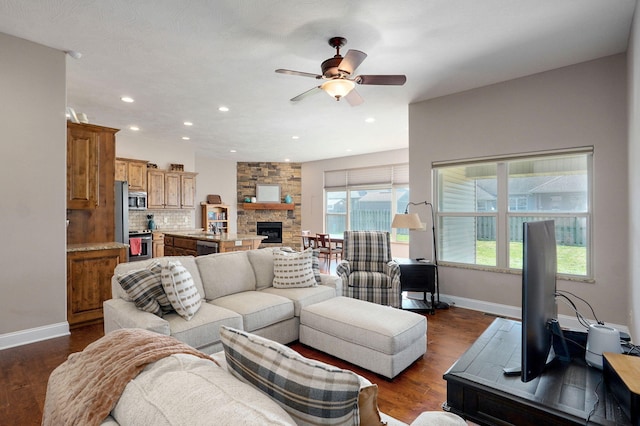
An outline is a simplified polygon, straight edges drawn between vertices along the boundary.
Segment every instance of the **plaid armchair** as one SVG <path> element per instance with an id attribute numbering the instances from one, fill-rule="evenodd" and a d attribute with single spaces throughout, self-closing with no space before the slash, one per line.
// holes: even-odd
<path id="1" fill-rule="evenodd" d="M 336 272 L 343 282 L 343 295 L 349 297 L 398 308 L 401 306 L 400 266 L 391 258 L 390 233 L 379 231 L 344 231 L 344 240 L 342 261 L 337 265 Z"/>

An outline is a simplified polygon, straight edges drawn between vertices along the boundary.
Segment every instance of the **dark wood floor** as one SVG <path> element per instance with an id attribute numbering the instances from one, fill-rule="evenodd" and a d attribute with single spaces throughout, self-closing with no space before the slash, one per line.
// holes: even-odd
<path id="1" fill-rule="evenodd" d="M 366 377 L 379 386 L 379 409 L 409 424 L 424 410 L 439 410 L 446 397 L 446 384 L 441 376 L 472 343 L 492 321 L 493 317 L 474 311 L 454 307 L 448 310 L 438 310 L 435 315 L 428 315 L 427 353 L 400 375 L 391 381 L 330 356 L 296 343 L 291 346 L 305 356 L 350 369 Z M 0 425 L 40 425 L 48 377 L 52 370 L 66 359 L 69 354 L 80 351 L 87 345 L 103 335 L 102 323 L 72 330 L 71 335 L 0 351 Z"/>

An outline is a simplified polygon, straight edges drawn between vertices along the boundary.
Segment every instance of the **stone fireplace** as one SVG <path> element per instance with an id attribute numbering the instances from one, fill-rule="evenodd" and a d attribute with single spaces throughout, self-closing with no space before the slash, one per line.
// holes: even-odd
<path id="1" fill-rule="evenodd" d="M 237 162 L 237 233 L 259 235 L 257 222 L 281 222 L 281 242 L 263 243 L 260 247 L 287 246 L 297 249 L 301 249 L 301 224 L 300 211 L 301 189 L 301 163 Z M 245 209 L 244 204 L 245 197 L 256 197 L 256 184 L 275 184 L 280 185 L 281 203 L 257 204 Z M 293 200 L 291 205 L 284 205 L 284 199 L 288 194 Z"/>

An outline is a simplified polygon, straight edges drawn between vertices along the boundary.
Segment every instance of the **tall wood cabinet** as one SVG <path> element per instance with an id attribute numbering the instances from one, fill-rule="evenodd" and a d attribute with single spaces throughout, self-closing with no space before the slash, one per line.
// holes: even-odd
<path id="1" fill-rule="evenodd" d="M 187 172 L 165 171 L 163 170 L 153 169 L 147 171 L 148 205 L 148 209 L 186 209 L 195 208 L 195 179 L 198 173 Z"/>
<path id="2" fill-rule="evenodd" d="M 67 230 L 67 244 L 115 241 L 114 213 L 115 193 L 114 189 L 115 159 L 115 136 L 117 129 L 90 124 L 73 123 L 69 121 L 67 125 L 67 185 L 66 192 L 67 218 L 69 222 Z"/>
<path id="3" fill-rule="evenodd" d="M 72 123 L 68 121 L 67 126 L 67 209 L 94 209 L 100 205 L 101 166 L 104 160 L 104 155 L 109 153 L 101 154 L 101 144 L 115 145 L 115 133 L 119 130 L 93 125 Z"/>
<path id="4" fill-rule="evenodd" d="M 106 242 L 103 248 L 98 245 L 93 249 L 67 252 L 67 321 L 71 327 L 99 321 L 103 319 L 103 302 L 111 298 L 111 277 L 115 268 L 118 264 L 127 260 L 125 247 L 110 247 Z"/>
<path id="5" fill-rule="evenodd" d="M 127 181 L 129 191 L 136 191 L 147 192 L 147 160 L 141 160 L 122 158 L 116 158 L 115 163 L 115 181 Z"/>

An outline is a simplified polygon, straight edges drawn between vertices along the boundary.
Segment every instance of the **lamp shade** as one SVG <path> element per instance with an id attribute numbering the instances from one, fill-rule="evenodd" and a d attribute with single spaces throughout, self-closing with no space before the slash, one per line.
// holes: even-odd
<path id="1" fill-rule="evenodd" d="M 422 223 L 417 213 L 406 213 L 404 214 L 396 214 L 393 219 L 391 227 L 394 228 L 420 229 L 424 228 L 423 227 Z"/>
<path id="2" fill-rule="evenodd" d="M 342 97 L 347 95 L 355 86 L 354 82 L 349 80 L 343 79 L 337 78 L 339 79 L 333 79 L 326 82 L 321 85 L 321 89 L 327 92 L 331 96 L 338 100 Z"/>

